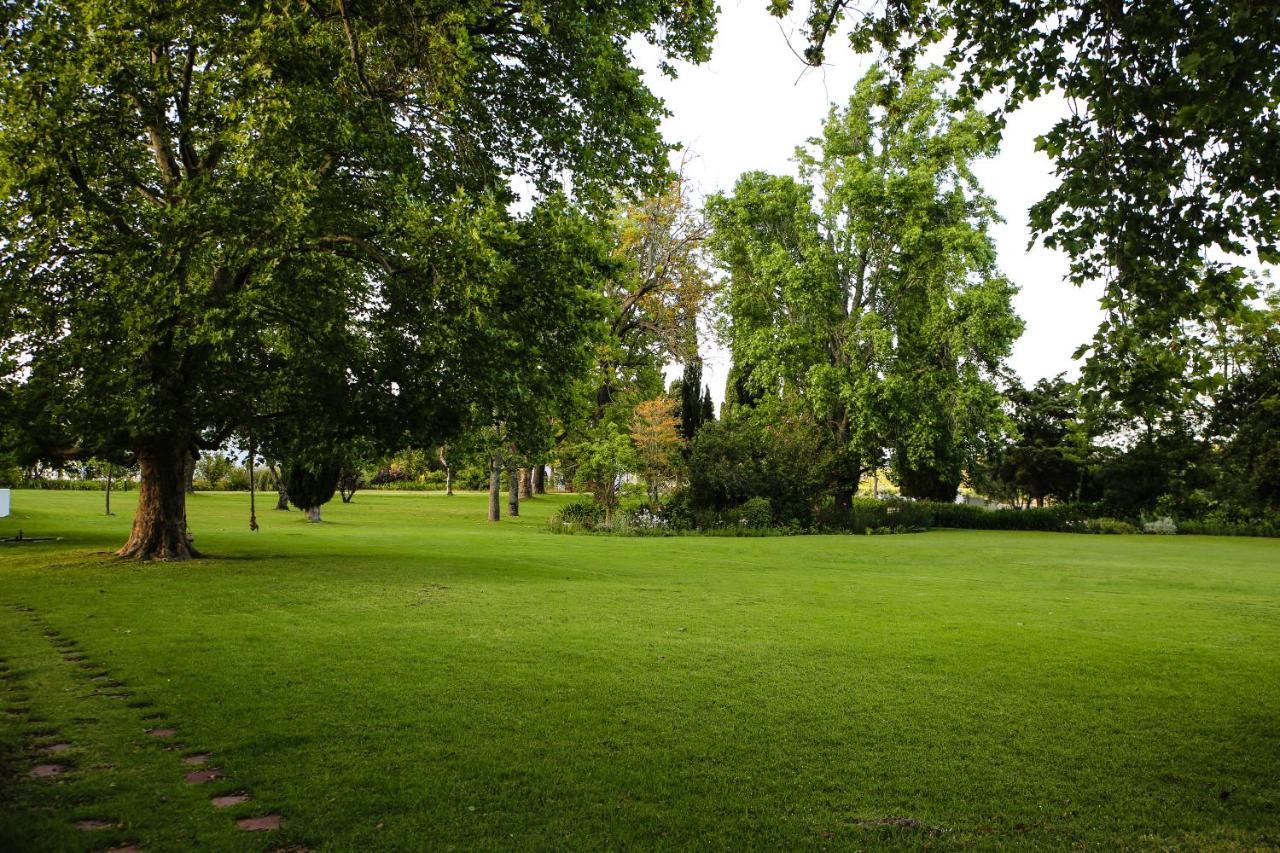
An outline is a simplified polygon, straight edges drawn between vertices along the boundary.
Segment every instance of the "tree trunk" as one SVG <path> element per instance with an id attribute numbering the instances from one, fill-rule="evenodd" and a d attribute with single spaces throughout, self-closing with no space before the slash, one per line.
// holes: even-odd
<path id="1" fill-rule="evenodd" d="M 508 469 L 508 516 L 515 517 L 519 516 L 519 499 L 520 493 L 518 468 L 512 467 Z"/>
<path id="2" fill-rule="evenodd" d="M 438 457 L 445 473 L 446 483 L 446 496 L 453 496 L 452 477 L 452 468 L 447 459 L 447 445 L 443 445 L 439 448 Z"/>
<path id="3" fill-rule="evenodd" d="M 277 510 L 289 511 L 289 504 L 287 492 L 284 486 L 282 478 L 278 469 L 274 462 L 268 462 L 268 467 L 278 494 L 277 504 L 275 508 Z"/>
<path id="4" fill-rule="evenodd" d="M 112 484 L 113 478 L 111 469 L 108 467 L 105 495 L 105 515 L 109 516 L 112 515 L 110 504 Z"/>
<path id="5" fill-rule="evenodd" d="M 306 520 L 310 523 L 318 523 L 322 521 L 321 514 L 321 506 L 305 508 Z"/>
<path id="6" fill-rule="evenodd" d="M 188 494 L 194 493 L 194 473 L 196 464 L 198 460 L 198 455 L 186 449 L 183 454 L 183 462 L 184 466 L 183 475 L 183 482 L 184 492 Z"/>
<path id="7" fill-rule="evenodd" d="M 489 522 L 498 522 L 500 518 L 500 459 L 496 453 L 491 460 L 491 465 L 489 489 L 488 518 Z"/>
<path id="8" fill-rule="evenodd" d="M 535 495 L 545 494 L 546 467 L 542 465 L 537 465 L 533 468 L 532 475 L 532 493 Z"/>
<path id="9" fill-rule="evenodd" d="M 846 511 L 851 509 L 854 494 L 853 489 L 841 484 L 834 492 L 834 501 L 836 508 L 842 511 Z"/>
<path id="10" fill-rule="evenodd" d="M 521 468 L 518 473 L 519 487 L 519 496 L 522 500 L 532 497 L 532 474 L 530 468 Z"/>
<path id="11" fill-rule="evenodd" d="M 137 456 L 140 472 L 138 500 L 131 534 L 127 543 L 117 552 L 118 556 L 139 559 L 183 560 L 201 556 L 192 545 L 187 529 L 185 507 L 185 484 L 186 466 L 190 455 L 184 446 L 180 449 L 139 449 Z"/>

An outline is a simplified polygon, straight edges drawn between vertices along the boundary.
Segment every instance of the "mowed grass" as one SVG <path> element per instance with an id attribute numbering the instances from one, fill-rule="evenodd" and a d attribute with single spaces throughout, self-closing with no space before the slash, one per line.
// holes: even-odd
<path id="1" fill-rule="evenodd" d="M 14 516 L 0 520 L 0 535 L 57 535 L 61 542 L 0 547 L 0 652 L 10 669 L 0 699 L 14 713 L 0 718 L 0 849 L 92 849 L 129 841 L 153 850 L 271 848 L 287 844 L 334 850 L 410 849 L 1023 847 L 1254 848 L 1280 843 L 1280 541 L 1194 537 L 1128 537 L 945 531 L 910 536 L 656 539 L 549 535 L 546 520 L 564 496 L 525 501 L 520 519 L 485 523 L 483 496 L 360 492 L 351 505 L 329 504 L 318 527 L 260 502 L 261 532 L 247 532 L 247 495 L 197 494 L 188 507 L 197 545 L 213 557 L 181 565 L 120 563 L 108 555 L 127 535 L 133 496 L 116 495 L 117 517 L 103 517 L 100 493 L 14 492 Z M 181 751 L 167 751 L 145 728 L 172 724 L 185 751 L 209 751 L 226 777 L 202 786 L 182 785 Z M 70 640 L 132 695 L 113 700 L 43 634 L 47 628 Z M 63 778 L 27 779 L 41 744 L 71 742 Z M 232 818 L 278 811 L 284 828 L 260 835 L 236 831 Z M 208 797 L 250 791 L 253 801 L 218 812 Z M 89 817 L 114 825 L 81 833 L 71 823 Z"/>

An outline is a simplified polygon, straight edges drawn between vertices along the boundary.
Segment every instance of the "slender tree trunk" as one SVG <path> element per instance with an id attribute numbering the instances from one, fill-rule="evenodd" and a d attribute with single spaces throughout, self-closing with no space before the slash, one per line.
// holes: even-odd
<path id="1" fill-rule="evenodd" d="M 452 469 L 447 459 L 447 445 L 442 445 L 439 449 L 439 460 L 444 469 L 446 478 L 446 496 L 453 496 L 452 477 Z"/>
<path id="2" fill-rule="evenodd" d="M 535 495 L 545 494 L 546 467 L 540 464 L 535 466 L 532 471 L 532 493 Z"/>
<path id="3" fill-rule="evenodd" d="M 194 473 L 196 464 L 198 460 L 198 456 L 187 449 L 183 454 L 184 467 L 183 474 L 183 478 L 184 492 L 188 494 L 194 493 Z"/>
<path id="4" fill-rule="evenodd" d="M 105 515 L 109 516 L 112 515 L 110 503 L 113 478 L 113 473 L 110 466 L 108 468 L 105 495 Z"/>
<path id="5" fill-rule="evenodd" d="M 488 519 L 491 523 L 500 521 L 500 475 L 501 469 L 499 456 L 495 453 L 491 460 L 490 480 L 489 487 Z"/>
<path id="6" fill-rule="evenodd" d="M 519 516 L 519 501 L 520 493 L 519 474 L 518 469 L 511 466 L 508 470 L 508 516 L 515 517 Z"/>
<path id="7" fill-rule="evenodd" d="M 256 485 L 254 467 L 254 462 L 255 450 L 250 436 L 249 445 L 250 443 L 248 458 L 248 470 L 250 482 L 250 514 L 249 527 L 252 532 L 256 532 L 259 528 L 256 518 Z"/>
<path id="8" fill-rule="evenodd" d="M 131 535 L 126 544 L 117 552 L 118 556 L 139 559 L 183 560 L 200 556 L 198 551 L 192 546 L 186 523 L 184 481 L 189 453 L 183 444 L 177 447 L 139 449 L 137 456 L 140 472 L 138 500 Z"/>
<path id="9" fill-rule="evenodd" d="M 268 468 L 272 477 L 278 495 L 277 500 L 276 510 L 289 511 L 289 505 L 288 496 L 281 475 L 274 462 L 268 461 Z"/>
<path id="10" fill-rule="evenodd" d="M 519 498 L 526 499 L 531 497 L 533 492 L 532 485 L 532 474 L 530 468 L 521 468 L 518 473 L 519 485 Z"/>

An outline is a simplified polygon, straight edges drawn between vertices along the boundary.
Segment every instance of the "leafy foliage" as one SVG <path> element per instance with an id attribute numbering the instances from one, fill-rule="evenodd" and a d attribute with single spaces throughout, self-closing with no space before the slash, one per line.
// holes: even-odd
<path id="1" fill-rule="evenodd" d="M 993 380 L 1022 327 L 1009 305 L 1015 288 L 995 269 L 995 251 L 986 230 L 996 217 L 991 200 L 983 194 L 969 165 L 995 151 L 996 137 L 990 121 L 975 111 L 952 113 L 947 104 L 945 72 L 935 68 L 909 75 L 901 88 L 893 86 L 884 70 L 875 68 L 859 82 L 845 110 L 833 109 L 820 136 L 798 151 L 801 180 L 750 172 L 739 180 L 732 195 L 708 199 L 712 253 L 731 281 L 723 302 L 727 336 L 735 361 L 735 408 L 750 394 L 790 395 L 802 400 L 832 436 L 830 483 L 848 500 L 862 473 L 878 463 L 885 448 L 895 447 L 898 473 L 910 483 L 932 477 L 958 483 L 960 470 L 978 455 L 978 445 L 1003 425 Z"/>
<path id="2" fill-rule="evenodd" d="M 650 501 L 656 505 L 659 498 L 662 484 L 672 476 L 680 460 L 679 454 L 684 442 L 679 431 L 680 422 L 676 415 L 676 403 L 674 399 L 665 396 L 642 402 L 635 407 L 631 428 L 631 438 L 634 445 L 639 472 L 646 482 Z"/>
<path id="3" fill-rule="evenodd" d="M 18 0 L 0 11 L 0 231 L 0 386 L 6 425 L 26 459 L 134 453 L 145 456 L 142 505 L 164 509 L 139 513 L 136 554 L 149 555 L 154 524 L 167 527 L 165 556 L 184 557 L 185 516 L 167 475 L 194 446 L 219 447 L 233 431 L 251 427 L 267 444 L 339 446 L 358 432 L 397 445 L 407 432 L 447 434 L 462 425 L 476 391 L 484 396 L 518 372 L 492 348 L 529 352 L 524 377 L 561 376 L 549 337 L 575 358 L 589 332 L 574 309 L 560 326 L 501 323 L 506 305 L 544 309 L 543 319 L 562 316 L 559 298 L 589 284 L 561 266 L 527 262 L 566 249 L 569 209 L 611 205 L 617 191 L 653 186 L 668 153 L 657 129 L 663 110 L 631 64 L 629 39 L 646 39 L 672 58 L 705 59 L 715 16 L 711 3 L 638 0 L 589 9 L 573 3 L 525 4 L 482 0 L 445 4 L 398 0 L 359 3 L 271 2 L 232 8 L 211 0 L 157 8 L 139 0 L 58 4 Z M 517 224 L 506 213 L 512 175 L 524 176 L 545 200 L 568 183 L 574 199 L 551 200 Z M 563 277 L 537 281 L 540 269 Z M 536 304 L 545 291 L 555 305 Z"/>
<path id="4" fill-rule="evenodd" d="M 1166 346 L 1182 323 L 1241 305 L 1248 295 L 1246 280 L 1233 258 L 1252 252 L 1265 263 L 1279 260 L 1280 164 L 1270 153 L 1280 147 L 1280 20 L 1272 4 L 1241 0 L 1195 2 L 1082 0 L 1066 4 L 1052 0 L 893 0 L 873 6 L 842 0 L 814 0 L 809 4 L 807 60 L 817 65 L 826 57 L 828 39 L 849 11 L 857 10 L 850 41 L 858 52 L 885 48 L 906 80 L 920 53 L 945 40 L 948 64 L 960 70 L 961 94 L 972 100 L 997 92 L 1006 112 L 1054 90 L 1066 96 L 1073 109 L 1036 143 L 1053 160 L 1058 183 L 1031 211 L 1032 224 L 1047 245 L 1065 250 L 1071 257 L 1075 282 L 1104 281 L 1106 317 L 1089 348 L 1088 379 L 1139 405 L 1175 386 L 1185 361 L 1176 347 Z M 775 15 L 792 8 L 789 0 L 772 3 Z"/>

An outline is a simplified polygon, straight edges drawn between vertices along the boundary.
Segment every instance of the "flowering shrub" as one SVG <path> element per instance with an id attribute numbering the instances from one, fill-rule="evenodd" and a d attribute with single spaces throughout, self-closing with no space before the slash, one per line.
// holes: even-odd
<path id="1" fill-rule="evenodd" d="M 1171 535 L 1175 534 L 1179 531 L 1176 524 L 1170 516 L 1166 516 L 1144 523 L 1142 528 L 1144 533 L 1150 534 Z"/>

